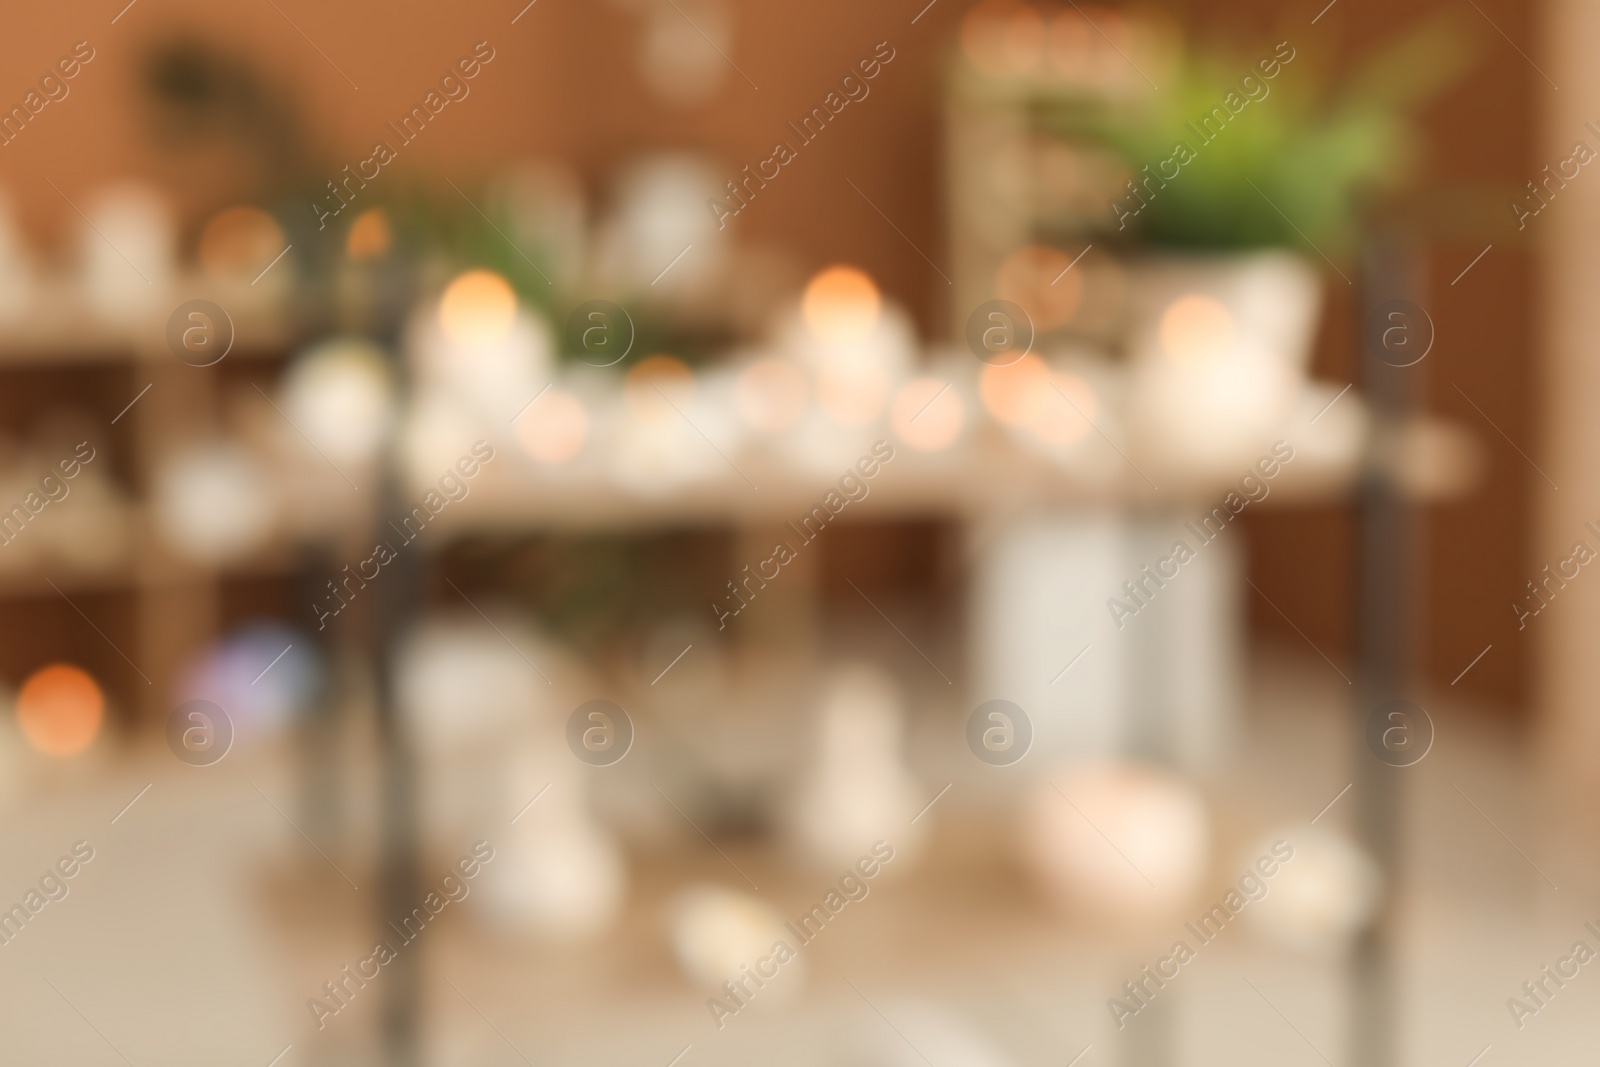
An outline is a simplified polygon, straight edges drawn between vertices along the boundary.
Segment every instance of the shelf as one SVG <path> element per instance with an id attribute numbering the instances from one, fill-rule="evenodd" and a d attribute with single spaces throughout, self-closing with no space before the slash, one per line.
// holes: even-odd
<path id="1" fill-rule="evenodd" d="M 235 337 L 227 358 L 246 359 L 275 355 L 294 340 L 295 332 L 285 325 L 282 302 L 244 287 L 197 276 L 178 278 L 152 293 L 144 311 L 122 319 L 95 313 L 80 283 L 71 278 L 45 278 L 34 281 L 25 312 L 10 321 L 0 321 L 0 368 L 49 364 L 99 365 L 174 359 L 166 340 L 167 319 L 171 312 L 188 299 L 208 299 L 225 308 L 234 325 Z"/>

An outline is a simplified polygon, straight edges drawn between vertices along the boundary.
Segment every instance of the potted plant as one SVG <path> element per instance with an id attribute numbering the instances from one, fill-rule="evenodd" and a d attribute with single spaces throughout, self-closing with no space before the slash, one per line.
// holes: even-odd
<path id="1" fill-rule="evenodd" d="M 1125 183 L 1107 206 L 1101 239 L 1129 246 L 1134 278 L 1127 343 L 1134 374 L 1133 420 L 1152 450 L 1192 465 L 1230 464 L 1286 417 L 1309 363 L 1325 278 L 1349 285 L 1351 270 L 1342 265 L 1358 243 L 1366 210 L 1379 195 L 1402 184 L 1414 167 L 1422 140 L 1414 118 L 1416 108 L 1464 70 L 1471 52 L 1465 32 L 1456 21 L 1436 18 L 1386 43 L 1356 63 L 1336 85 L 1313 56 L 1287 39 L 1248 51 L 1194 48 L 1174 61 L 1153 90 L 1130 99 L 1063 97 L 1043 105 L 1045 125 L 1063 136 L 1110 150 L 1126 164 Z"/>

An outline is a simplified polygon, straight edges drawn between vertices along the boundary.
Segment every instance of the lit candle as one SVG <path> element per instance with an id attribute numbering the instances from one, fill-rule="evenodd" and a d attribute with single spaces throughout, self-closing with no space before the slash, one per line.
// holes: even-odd
<path id="1" fill-rule="evenodd" d="M 488 270 L 470 270 L 455 278 L 444 290 L 436 310 L 425 309 L 413 326 L 411 347 L 419 390 L 444 390 L 479 416 L 503 426 L 548 383 L 552 374 L 553 342 L 544 319 L 520 305 L 507 280 Z"/>
<path id="2" fill-rule="evenodd" d="M 807 286 L 798 316 L 781 330 L 784 347 L 813 374 L 819 405 L 833 423 L 848 427 L 866 427 L 882 417 L 893 385 L 910 371 L 913 361 L 913 336 L 907 317 L 897 309 L 886 308 L 876 286 L 865 273 L 853 267 L 835 266 L 818 273 Z"/>
<path id="3" fill-rule="evenodd" d="M 100 687 L 86 671 L 68 664 L 56 663 L 35 671 L 23 684 L 17 698 L 17 720 L 24 736 L 37 750 L 58 757 L 74 755 L 88 748 L 98 734 L 103 718 L 105 699 Z"/>

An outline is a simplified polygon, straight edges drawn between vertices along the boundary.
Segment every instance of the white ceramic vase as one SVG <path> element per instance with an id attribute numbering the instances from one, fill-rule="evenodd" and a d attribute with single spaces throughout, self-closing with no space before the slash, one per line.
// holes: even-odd
<path id="1" fill-rule="evenodd" d="M 1128 346 L 1132 380 L 1130 419 L 1138 452 L 1157 467 L 1175 474 L 1231 478 L 1244 471 L 1287 423 L 1306 378 L 1322 301 L 1321 276 L 1304 258 L 1281 250 L 1240 254 L 1154 257 L 1135 269 Z"/>

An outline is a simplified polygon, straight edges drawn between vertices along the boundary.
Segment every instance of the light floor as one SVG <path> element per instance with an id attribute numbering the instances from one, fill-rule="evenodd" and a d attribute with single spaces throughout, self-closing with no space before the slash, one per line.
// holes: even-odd
<path id="1" fill-rule="evenodd" d="M 723 858 L 702 842 L 634 857 L 629 905 L 618 927 L 597 944 L 563 951 L 527 948 L 484 926 L 466 902 L 406 949 L 422 961 L 422 1062 L 431 1065 L 769 1064 L 1000 1065 L 1284 1065 L 1347 1064 L 1345 975 L 1339 958 L 1296 956 L 1232 927 L 1169 985 L 1140 1040 L 1114 1030 L 1105 1000 L 1180 933 L 1169 918 L 1119 934 L 1053 916 L 1039 906 L 1004 849 L 1010 830 L 957 784 L 934 811 L 934 839 L 924 866 L 852 905 L 758 1000 L 719 1031 L 698 992 L 678 974 L 664 932 L 664 905 L 676 888 L 693 879 L 740 885 Z M 16 901 L 78 840 L 90 842 L 96 855 L 0 954 L 8 1064 L 240 1065 L 378 1064 L 374 1031 L 390 974 L 382 973 L 319 1033 L 305 1004 L 326 979 L 369 952 L 378 911 L 370 812 L 353 811 L 351 836 L 324 859 L 296 828 L 296 767 L 282 756 L 244 750 L 206 771 L 181 766 L 155 742 L 40 777 L 30 758 L 12 758 L 0 901 Z M 1432 752 L 1405 776 L 1399 965 L 1403 1063 L 1423 1067 L 1481 1064 L 1589 1062 L 1600 996 L 1600 966 L 1586 967 L 1519 1032 L 1505 1001 L 1581 939 L 1600 949 L 1582 923 L 1600 920 L 1600 868 L 1590 844 L 1544 801 L 1541 777 L 1508 720 L 1453 703 L 1446 692 L 1427 704 L 1439 731 Z M 1241 847 L 1272 827 L 1306 823 L 1350 782 L 1353 756 L 1340 723 L 1352 690 L 1315 655 L 1257 652 L 1246 728 L 1233 760 L 1207 787 L 1218 827 L 1217 885 L 1228 878 Z M 727 854 L 783 913 L 796 915 L 826 888 L 756 844 L 725 843 Z M 1338 830 L 1353 813 L 1347 795 L 1321 821 Z M 372 767 L 357 763 L 351 781 L 370 793 Z M 428 853 L 423 876 L 455 858 Z M 1166 1059 L 1148 1049 L 1158 1031 L 1167 1043 Z"/>

